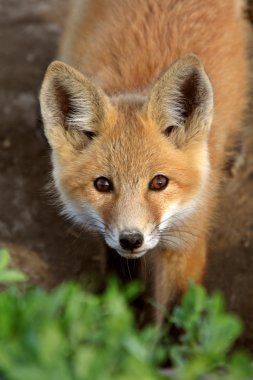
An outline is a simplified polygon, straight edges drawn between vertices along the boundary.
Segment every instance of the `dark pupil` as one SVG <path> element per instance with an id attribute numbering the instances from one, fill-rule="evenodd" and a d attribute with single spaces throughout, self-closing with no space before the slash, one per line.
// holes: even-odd
<path id="1" fill-rule="evenodd" d="M 106 189 L 109 187 L 109 184 L 107 180 L 102 179 L 98 181 L 99 186 L 100 188 L 105 190 Z"/>
<path id="2" fill-rule="evenodd" d="M 160 190 L 164 189 L 167 185 L 168 183 L 168 179 L 165 177 L 161 175 L 157 175 L 159 176 L 154 177 L 149 186 L 150 189 L 153 190 Z"/>
<path id="3" fill-rule="evenodd" d="M 166 178 L 162 177 L 159 176 L 155 178 L 155 186 L 160 187 L 164 185 L 165 183 L 165 179 Z"/>
<path id="4" fill-rule="evenodd" d="M 107 192 L 111 190 L 112 188 L 112 186 L 110 182 L 107 178 L 101 177 L 99 178 L 97 178 L 94 183 L 96 189 L 101 192 Z"/>

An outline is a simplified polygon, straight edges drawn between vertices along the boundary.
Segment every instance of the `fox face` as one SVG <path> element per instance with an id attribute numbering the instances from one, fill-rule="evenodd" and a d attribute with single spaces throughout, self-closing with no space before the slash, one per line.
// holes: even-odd
<path id="1" fill-rule="evenodd" d="M 138 258 L 157 246 L 166 247 L 175 250 L 190 241 L 189 237 L 182 240 L 182 230 L 186 230 L 187 221 L 201 205 L 209 173 L 208 136 L 212 119 L 213 105 L 212 87 L 202 65 L 195 55 L 187 55 L 174 63 L 145 93 L 131 93 L 108 96 L 92 82 L 74 69 L 60 62 L 54 62 L 49 67 L 43 83 L 40 98 L 46 136 L 52 148 L 53 178 L 62 202 L 65 213 L 86 228 L 101 233 L 107 244 L 121 255 L 128 258 Z"/>

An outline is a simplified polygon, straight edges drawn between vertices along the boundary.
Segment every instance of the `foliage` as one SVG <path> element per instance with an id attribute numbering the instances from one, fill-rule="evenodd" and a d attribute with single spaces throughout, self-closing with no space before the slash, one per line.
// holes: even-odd
<path id="1" fill-rule="evenodd" d="M 160 343 L 158 330 L 150 326 L 140 331 L 136 330 L 132 314 L 127 303 L 136 295 L 137 287 L 134 283 L 123 292 L 115 281 L 111 281 L 106 292 L 102 295 L 93 295 L 84 291 L 76 284 L 71 283 L 60 286 L 49 294 L 40 289 L 30 289 L 23 295 L 15 285 L 0 293 L 0 380 L 112 380 L 131 380 L 135 379 L 152 380 L 170 379 L 181 380 L 205 379 L 208 374 L 210 379 L 223 379 L 244 380 L 252 378 L 253 373 L 249 358 L 242 354 L 234 354 L 231 358 L 228 353 L 231 346 L 242 330 L 238 318 L 225 314 L 221 296 L 217 295 L 208 298 L 203 288 L 191 285 L 187 294 L 184 298 L 181 306 L 176 308 L 170 319 L 176 326 L 184 331 L 180 337 L 180 342 Z M 158 367 L 167 359 L 171 359 L 174 369 L 173 374 L 166 376 L 161 374 Z M 6 267 L 6 255 L 1 253 L 0 260 L 1 275 L 9 271 Z"/>
<path id="2" fill-rule="evenodd" d="M 21 282 L 25 280 L 27 278 L 24 274 L 12 269 L 8 269 L 8 268 L 10 261 L 10 257 L 8 251 L 4 249 L 0 249 L 0 284 L 3 283 L 7 284 L 8 283 Z"/>
<path id="3" fill-rule="evenodd" d="M 251 379 L 253 375 L 252 365 L 246 355 L 238 352 L 230 357 L 228 354 L 234 342 L 242 331 L 242 324 L 237 316 L 227 314 L 224 309 L 224 303 L 221 294 L 217 293 L 210 297 L 208 297 L 204 288 L 190 284 L 188 291 L 182 302 L 181 306 L 176 307 L 169 321 L 175 324 L 177 328 L 181 329 L 185 332 L 180 336 L 179 343 L 173 344 L 169 351 L 172 362 L 177 371 L 177 378 L 187 380 L 201 379 L 209 375 L 209 379 L 226 379 L 228 380 Z"/>

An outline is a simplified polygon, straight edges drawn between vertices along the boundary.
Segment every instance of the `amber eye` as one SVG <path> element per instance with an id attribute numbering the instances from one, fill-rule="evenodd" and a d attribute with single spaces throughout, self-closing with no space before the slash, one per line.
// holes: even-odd
<path id="1" fill-rule="evenodd" d="M 113 190 L 113 186 L 111 181 L 105 177 L 98 177 L 94 182 L 94 187 L 95 187 L 97 191 L 102 192 L 109 192 Z"/>
<path id="2" fill-rule="evenodd" d="M 158 190 L 156 191 L 164 190 L 167 186 L 169 182 L 169 179 L 166 177 L 162 175 L 157 175 L 150 181 L 149 185 L 149 189 L 152 190 Z"/>

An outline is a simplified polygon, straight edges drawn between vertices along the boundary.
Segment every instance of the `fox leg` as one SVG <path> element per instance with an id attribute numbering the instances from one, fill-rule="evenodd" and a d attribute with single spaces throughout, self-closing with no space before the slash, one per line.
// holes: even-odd
<path id="1" fill-rule="evenodd" d="M 203 279 L 206 261 L 206 242 L 204 239 L 198 241 L 196 245 L 191 249 L 173 252 L 171 251 L 161 250 L 158 254 L 154 276 L 154 297 L 155 301 L 154 320 L 156 324 L 160 325 L 164 319 L 164 314 L 172 309 L 174 305 L 180 301 L 180 299 L 187 289 L 190 279 L 197 283 L 201 283 Z"/>

